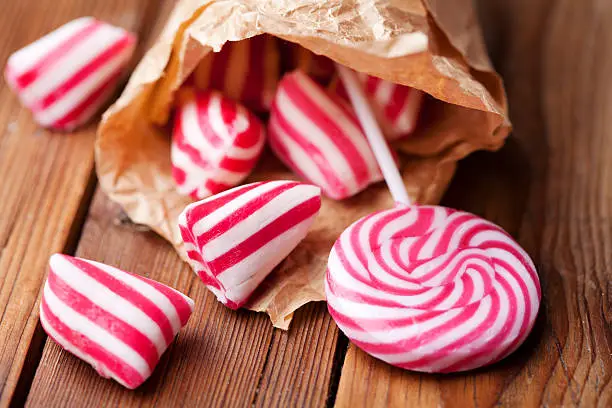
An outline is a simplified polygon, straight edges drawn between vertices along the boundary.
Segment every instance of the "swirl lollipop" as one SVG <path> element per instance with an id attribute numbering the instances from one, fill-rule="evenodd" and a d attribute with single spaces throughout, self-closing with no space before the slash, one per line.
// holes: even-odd
<path id="1" fill-rule="evenodd" d="M 525 251 L 501 227 L 468 213 L 438 206 L 411 205 L 401 178 L 375 119 L 357 83 L 353 72 L 344 67 L 337 67 L 397 205 L 394 209 L 376 212 L 357 221 L 342 233 L 330 253 L 325 284 L 329 311 L 341 330 L 359 347 L 374 357 L 401 368 L 426 372 L 451 372 L 468 370 L 496 362 L 511 353 L 524 341 L 534 324 L 541 297 L 539 281 L 533 262 Z"/>

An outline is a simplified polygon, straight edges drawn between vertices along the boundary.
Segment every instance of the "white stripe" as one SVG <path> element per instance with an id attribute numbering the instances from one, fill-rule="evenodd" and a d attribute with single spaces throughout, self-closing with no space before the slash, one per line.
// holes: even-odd
<path id="1" fill-rule="evenodd" d="M 18 74 L 24 73 L 30 69 L 50 52 L 54 50 L 59 45 L 63 43 L 70 37 L 82 29 L 96 22 L 92 17 L 84 17 L 76 19 L 65 24 L 16 52 L 10 56 L 8 63 L 11 67 Z"/>
<path id="2" fill-rule="evenodd" d="M 105 378 L 112 378 L 127 388 L 131 388 L 117 374 L 108 367 L 95 359 L 95 358 L 84 352 L 71 341 L 68 340 L 57 332 L 54 327 L 48 319 L 44 311 L 41 306 L 40 313 L 40 320 L 44 330 L 48 335 L 64 349 L 92 366 L 98 374 Z"/>
<path id="3" fill-rule="evenodd" d="M 196 238 L 205 233 L 219 222 L 229 216 L 252 200 L 257 198 L 267 192 L 285 184 L 289 182 L 286 181 L 273 181 L 264 183 L 238 196 L 196 222 L 191 229 L 194 236 Z M 219 196 L 213 196 L 214 200 Z M 203 204 L 207 201 L 204 201 L 199 204 Z"/>
<path id="4" fill-rule="evenodd" d="M 405 211 L 405 213 L 391 222 L 387 222 L 380 231 L 378 242 L 380 244 L 384 241 L 390 239 L 399 231 L 409 228 L 418 221 L 419 210 L 409 209 L 407 210 L 409 211 L 401 210 L 398 211 Z M 377 219 L 381 219 L 385 216 L 397 211 L 396 209 L 394 209 L 381 212 L 376 215 Z"/>
<path id="5" fill-rule="evenodd" d="M 26 88 L 22 89 L 20 95 L 24 103 L 30 106 L 46 96 L 67 80 L 74 76 L 79 70 L 105 51 L 115 42 L 126 35 L 123 31 L 107 25 L 101 25 L 94 33 L 83 39 L 66 54 L 55 63 L 44 74 L 40 76 Z"/>
<path id="6" fill-rule="evenodd" d="M 443 287 L 437 287 L 431 288 L 425 292 L 417 295 L 399 295 L 387 293 L 385 290 L 374 287 L 355 278 L 344 268 L 335 250 L 333 250 L 328 261 L 328 266 L 329 272 L 332 276 L 332 280 L 337 284 L 353 291 L 360 293 L 379 299 L 389 301 L 393 301 L 405 307 L 413 307 L 418 306 L 438 296 L 444 289 Z M 366 279 L 369 278 L 369 271 L 365 270 L 360 273 L 365 273 Z M 360 264 L 353 264 L 354 269 L 364 269 L 356 266 Z M 350 254 L 355 258 L 355 254 Z"/>
<path id="7" fill-rule="evenodd" d="M 174 143 L 171 150 L 172 164 L 185 172 L 185 181 L 181 184 L 177 184 L 177 191 L 182 194 L 190 194 L 192 191 L 197 190 L 197 196 L 203 198 L 213 194 L 206 187 L 206 182 L 210 180 L 232 186 L 238 184 L 248 176 L 251 172 L 234 172 L 218 167 L 208 168 L 204 168 L 192 161 L 190 157 Z"/>
<path id="8" fill-rule="evenodd" d="M 233 144 L 229 147 L 226 153 L 226 156 L 233 159 L 249 160 L 259 155 L 262 149 L 265 142 L 265 134 L 262 127 L 262 131 L 258 132 L 257 138 L 257 142 L 250 147 L 246 148 L 240 147 Z M 246 131 L 248 132 L 252 132 L 252 128 Z M 249 135 L 247 136 L 250 138 L 253 136 Z"/>
<path id="9" fill-rule="evenodd" d="M 378 79 L 377 85 L 374 96 L 383 111 L 390 102 L 394 90 L 397 85 L 389 81 L 381 80 L 383 79 Z"/>
<path id="10" fill-rule="evenodd" d="M 370 319 L 391 320 L 390 323 L 393 324 L 392 320 L 397 320 L 416 317 L 426 312 L 422 310 L 400 307 L 381 306 L 364 302 L 357 302 L 337 296 L 329 286 L 326 290 L 328 304 L 339 313 L 354 319 Z"/>
<path id="11" fill-rule="evenodd" d="M 321 109 L 327 116 L 331 120 L 339 126 L 343 133 L 350 139 L 352 143 L 366 163 L 371 177 L 380 173 L 378 166 L 369 144 L 359 125 L 348 116 L 329 96 L 329 95 L 303 73 L 294 76 L 296 80 L 305 93 L 318 104 Z"/>
<path id="12" fill-rule="evenodd" d="M 191 212 L 201 205 L 205 205 L 211 201 L 215 201 L 224 197 L 230 194 L 234 194 L 238 191 L 248 188 L 252 184 L 247 184 L 240 186 L 236 187 L 217 194 L 213 197 L 210 197 L 199 201 L 193 202 L 187 206 L 179 216 L 179 224 L 189 230 L 192 235 L 193 231 L 189 224 L 193 221 L 192 219 Z"/>
<path id="13" fill-rule="evenodd" d="M 224 255 L 256 233 L 270 224 L 283 215 L 299 205 L 314 197 L 315 188 L 304 185 L 297 185 L 284 191 L 269 201 L 246 218 L 235 224 L 225 231 L 204 245 L 202 249 L 202 254 L 205 261 L 212 261 Z"/>
<path id="14" fill-rule="evenodd" d="M 162 332 L 157 324 L 144 312 L 121 296 L 115 293 L 99 282 L 82 271 L 77 267 L 63 257 L 54 256 L 50 262 L 52 272 L 60 278 L 70 287 L 76 292 L 80 294 L 105 311 L 134 328 L 150 340 L 155 346 L 159 355 L 163 354 L 168 345 L 166 343 Z"/>
<path id="15" fill-rule="evenodd" d="M 270 120 L 270 125 L 273 130 L 271 133 L 276 133 L 277 137 L 275 139 L 276 142 L 282 145 L 289 155 L 289 158 L 300 173 L 307 177 L 309 181 L 323 188 L 326 192 L 330 193 L 334 191 L 334 189 L 330 184 L 325 176 L 317 165 L 313 160 L 311 156 L 305 151 L 289 136 L 284 131 L 280 126 L 274 116 Z"/>
<path id="16" fill-rule="evenodd" d="M 61 319 L 62 323 L 72 330 L 83 334 L 92 341 L 96 343 L 101 347 L 109 351 L 138 372 L 143 378 L 147 378 L 151 373 L 147 363 L 137 352 L 107 331 L 101 328 L 92 322 L 86 317 L 72 309 L 64 303 L 46 286 L 43 294 L 46 302 L 51 312 L 56 316 Z"/>
<path id="17" fill-rule="evenodd" d="M 278 114 L 283 115 L 286 121 L 290 123 L 293 128 L 318 149 L 323 159 L 333 171 L 338 179 L 345 183 L 348 190 L 354 192 L 360 189 L 357 182 L 356 177 L 349 163 L 349 158 L 345 157 L 334 143 L 329 135 L 321 129 L 307 116 L 296 106 L 286 92 L 281 87 L 276 96 L 276 103 L 279 108 Z"/>
<path id="18" fill-rule="evenodd" d="M 121 53 L 108 60 L 105 64 L 92 73 L 84 80 L 64 94 L 51 105 L 45 109 L 36 113 L 37 120 L 44 125 L 50 125 L 63 117 L 67 114 L 75 107 L 85 100 L 101 85 L 120 70 L 130 58 L 133 51 L 133 47 L 126 47 Z M 97 104 L 93 101 L 89 109 L 97 109 L 105 100 L 101 98 L 97 98 Z M 108 87 L 113 89 L 115 84 L 109 84 Z M 85 111 L 80 117 L 85 118 Z"/>
<path id="19" fill-rule="evenodd" d="M 225 297 L 237 303 L 240 303 L 249 296 L 267 275 L 281 262 L 286 258 L 289 254 L 306 235 L 316 215 L 316 214 L 286 231 L 267 243 L 257 251 L 252 254 L 237 264 L 225 270 L 222 274 L 218 275 L 218 279 L 226 289 Z M 251 274 L 245 275 L 244 271 L 249 271 Z"/>
<path id="20" fill-rule="evenodd" d="M 169 320 L 174 335 L 176 335 L 181 328 L 181 322 L 176 309 L 167 296 L 148 283 L 119 269 L 100 263 L 93 261 L 88 261 L 111 275 L 147 298 L 159 308 Z M 179 292 L 174 291 L 182 296 L 184 300 L 192 306 L 193 302 L 190 298 Z"/>
<path id="21" fill-rule="evenodd" d="M 250 125 L 245 112 L 244 109 L 238 106 L 235 118 L 232 123 L 227 123 L 224 121 L 221 104 L 222 100 L 222 95 L 217 92 L 212 92 L 210 96 L 207 112 L 209 121 L 211 128 L 216 134 L 220 138 L 228 145 L 231 145 L 234 141 L 237 135 L 247 130 Z"/>
<path id="22" fill-rule="evenodd" d="M 116 88 L 116 84 L 110 84 L 99 96 L 97 99 L 93 100 L 89 107 L 82 111 L 82 113 L 76 117 L 72 121 L 65 123 L 61 128 L 69 131 L 85 123 L 97 113 L 103 105 L 110 97 L 114 92 Z"/>
<path id="23" fill-rule="evenodd" d="M 428 331 L 433 330 L 443 325 L 461 313 L 461 309 L 452 309 L 448 311 L 430 319 L 425 320 L 417 324 L 406 324 L 396 327 L 389 327 L 383 330 L 377 331 L 367 331 L 351 329 L 343 326 L 342 330 L 350 338 L 359 341 L 368 342 L 374 344 L 392 344 L 413 339 Z M 407 357 L 400 355 L 394 358 L 394 355 L 385 356 L 384 360 L 389 361 L 392 357 L 394 362 L 404 362 Z M 411 357 L 416 359 L 419 353 L 418 349 L 407 353 Z M 434 342 L 429 342 L 424 348 L 430 350 L 429 344 Z"/>
<path id="24" fill-rule="evenodd" d="M 423 286 L 411 280 L 412 274 L 405 279 L 401 279 L 387 272 L 385 265 L 382 265 L 376 261 L 375 254 L 376 253 L 368 254 L 366 249 L 366 255 L 368 258 L 368 268 L 371 274 L 377 279 L 389 285 L 395 286 L 398 289 L 419 289 Z M 395 273 L 407 275 L 407 274 L 394 260 L 391 253 L 391 242 L 388 241 L 375 251 L 381 254 L 385 263 L 392 268 Z"/>
<path id="25" fill-rule="evenodd" d="M 415 89 L 410 89 L 401 111 L 396 119 L 395 125 L 397 132 L 403 135 L 412 132 L 414 129 L 420 108 L 422 97 L 422 92 Z"/>
<path id="26" fill-rule="evenodd" d="M 180 107 L 181 129 L 185 143 L 194 148 L 200 152 L 200 157 L 211 163 L 218 163 L 222 154 L 221 149 L 214 147 L 200 126 L 199 118 L 198 105 L 195 96 L 194 96 Z M 205 155 L 201 154 L 205 151 Z"/>

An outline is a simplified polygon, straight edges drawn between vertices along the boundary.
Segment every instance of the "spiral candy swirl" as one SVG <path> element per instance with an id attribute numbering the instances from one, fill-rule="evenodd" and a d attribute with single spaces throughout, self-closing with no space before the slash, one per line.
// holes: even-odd
<path id="1" fill-rule="evenodd" d="M 423 372 L 450 372 L 467 370 L 493 363 L 507 356 L 523 342 L 533 326 L 541 298 L 539 280 L 533 263 L 525 251 L 501 228 L 472 214 L 436 206 L 403 206 L 374 213 L 355 222 L 339 237 L 330 254 L 326 279 L 326 290 L 329 310 L 341 330 L 359 347 L 371 355 L 398 367 Z"/>

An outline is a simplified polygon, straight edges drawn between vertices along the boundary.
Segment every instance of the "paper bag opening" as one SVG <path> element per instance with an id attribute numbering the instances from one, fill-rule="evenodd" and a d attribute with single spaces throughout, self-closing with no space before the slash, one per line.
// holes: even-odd
<path id="1" fill-rule="evenodd" d="M 105 114 L 99 130 L 96 146 L 97 171 L 101 186 L 111 199 L 119 203 L 134 222 L 148 226 L 172 243 L 183 257 L 176 219 L 191 199 L 178 194 L 171 174 L 169 124 L 175 92 L 210 52 L 219 51 L 225 45 L 266 34 L 305 48 L 358 71 L 421 90 L 429 95 L 416 132 L 397 146 L 406 155 L 402 174 L 411 197 L 418 203 L 437 203 L 453 175 L 457 160 L 477 149 L 497 149 L 510 131 L 502 82 L 489 65 L 470 2 L 440 6 L 437 1 L 330 1 L 323 4 L 313 0 L 263 2 L 230 0 L 221 1 L 183 0 L 178 3 L 162 34 L 137 67 L 121 97 Z M 287 328 L 294 311 L 305 303 L 325 299 L 323 282 L 329 250 L 342 231 L 355 220 L 376 210 L 390 207 L 393 203 L 383 183 L 379 183 L 350 199 L 341 201 L 323 200 L 322 209 L 309 235 L 283 263 L 266 279 L 248 305 L 248 309 L 267 312 L 276 327 Z M 296 178 L 267 151 L 249 181 Z"/>

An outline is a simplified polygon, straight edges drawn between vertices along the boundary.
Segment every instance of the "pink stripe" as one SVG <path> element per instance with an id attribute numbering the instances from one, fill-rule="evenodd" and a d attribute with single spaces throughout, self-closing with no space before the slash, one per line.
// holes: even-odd
<path id="1" fill-rule="evenodd" d="M 31 108 L 34 112 L 44 110 L 56 102 L 84 81 L 94 74 L 102 67 L 128 47 L 133 44 L 133 39 L 128 36 L 125 36 L 117 41 L 108 48 L 102 52 L 76 72 L 75 74 L 49 93 L 42 99 L 34 104 Z M 113 73 L 110 78 L 116 78 L 117 74 Z M 105 86 L 110 80 L 106 80 L 104 84 Z M 98 87 L 106 90 L 106 86 Z"/>
<path id="2" fill-rule="evenodd" d="M 268 141 L 271 148 L 274 152 L 277 157 L 298 176 L 303 180 L 308 181 L 314 184 L 310 178 L 302 171 L 297 162 L 292 159 L 291 155 L 284 144 L 279 141 L 279 138 L 274 137 L 270 137 Z M 270 126 L 269 131 L 271 136 L 273 136 L 274 126 L 279 126 L 274 124 L 275 120 L 275 116 L 270 119 Z"/>
<path id="3" fill-rule="evenodd" d="M 401 85 L 393 84 L 393 91 L 389 100 L 384 107 L 385 115 L 393 124 L 398 121 L 400 114 L 406 114 L 405 110 L 411 90 L 410 88 Z"/>
<path id="4" fill-rule="evenodd" d="M 183 295 L 177 291 L 165 285 L 153 280 L 137 275 L 132 275 L 136 278 L 148 284 L 164 295 L 174 307 L 179 317 L 182 327 L 186 324 L 193 310 L 191 305 Z"/>
<path id="5" fill-rule="evenodd" d="M 297 225 L 302 222 L 314 216 L 318 211 L 320 207 L 320 197 L 317 196 L 305 201 L 283 214 L 267 225 L 248 237 L 248 238 L 233 248 L 231 252 L 224 255 L 208 263 L 211 270 L 216 275 L 237 264 L 249 256 L 256 252 L 266 244 Z"/>
<path id="6" fill-rule="evenodd" d="M 338 324 L 342 327 L 347 329 L 365 332 L 379 331 L 383 331 L 387 330 L 391 327 L 397 328 L 423 323 L 438 317 L 447 311 L 426 311 L 421 314 L 413 316 L 398 318 L 381 319 L 376 317 L 354 319 L 338 311 L 328 302 L 328 309 L 334 320 Z"/>
<path id="7" fill-rule="evenodd" d="M 197 118 L 197 122 L 202 135 L 214 148 L 221 148 L 225 144 L 223 139 L 213 130 L 210 121 L 211 112 L 210 111 L 211 100 L 214 98 L 219 98 L 222 103 L 222 99 L 220 94 L 207 92 L 204 93 L 200 92 L 196 92 L 194 102 L 196 106 Z M 188 132 L 188 129 L 180 128 L 184 132 Z M 187 114 L 186 112 L 182 112 L 183 116 Z M 203 158 L 202 160 L 207 160 Z"/>
<path id="8" fill-rule="evenodd" d="M 238 159 L 231 157 L 225 157 L 221 160 L 218 167 L 226 170 L 237 173 L 242 173 L 246 175 L 250 173 L 259 158 L 259 153 L 253 157 L 248 159 Z"/>
<path id="9" fill-rule="evenodd" d="M 52 329 L 69 342 L 71 346 L 78 350 L 83 354 L 90 356 L 98 365 L 103 365 L 102 369 L 107 368 L 131 389 L 136 388 L 146 380 L 133 367 L 106 348 L 87 336 L 83 333 L 71 329 L 67 326 L 56 316 L 52 313 L 43 295 L 41 302 L 41 308 L 46 319 L 43 319 L 43 327 L 46 320 Z M 104 371 L 99 370 L 100 374 L 105 375 Z M 53 339 L 59 344 L 63 344 L 56 339 Z"/>
<path id="10" fill-rule="evenodd" d="M 131 303 L 152 319 L 160 328 L 165 338 L 166 344 L 170 344 L 173 340 L 174 334 L 172 327 L 167 317 L 163 311 L 149 299 L 102 269 L 97 267 L 90 263 L 78 258 L 67 257 L 65 258 L 82 271 L 112 291 L 119 296 L 123 297 L 127 301 Z M 123 271 L 120 271 L 127 274 L 134 275 Z"/>
<path id="11" fill-rule="evenodd" d="M 223 206 L 237 197 L 263 184 L 263 182 L 257 182 L 235 188 L 231 191 L 219 197 L 211 197 L 202 202 L 197 205 L 191 207 L 187 213 L 187 225 L 193 226 L 198 221 Z"/>
<path id="12" fill-rule="evenodd" d="M 112 314 L 106 310 L 98 306 L 89 299 L 75 290 L 55 273 L 52 269 L 48 277 L 48 285 L 52 292 L 65 304 L 73 310 L 121 341 L 138 353 L 147 363 L 152 372 L 160 357 L 154 344 L 147 335 L 141 332 L 123 319 Z"/>
<path id="13" fill-rule="evenodd" d="M 323 152 L 298 130 L 294 128 L 289 119 L 282 114 L 275 99 L 273 103 L 273 116 L 270 121 L 269 132 L 270 139 L 274 139 L 277 144 L 284 144 L 283 139 L 287 137 L 293 140 L 313 161 L 323 175 L 331 189 L 326 186 L 321 186 L 325 191 L 326 194 L 336 196 L 344 196 L 348 194 L 347 188 L 343 182 L 334 171 L 333 167 L 324 159 Z M 305 178 L 309 181 L 312 182 L 310 178 Z M 280 132 L 276 129 L 283 130 Z"/>
<path id="14" fill-rule="evenodd" d="M 295 75 L 283 82 L 282 86 L 288 96 L 296 107 L 318 127 L 325 134 L 341 153 L 349 165 L 356 180 L 358 185 L 363 185 L 368 183 L 371 177 L 368 164 L 349 136 L 345 134 L 343 129 L 340 128 L 336 119 L 329 116 L 329 112 L 325 112 L 320 106 L 316 98 L 329 98 L 321 87 L 307 77 L 303 78 L 310 82 L 318 91 L 316 95 L 308 93 L 300 85 Z M 351 116 L 345 117 L 358 129 L 360 129 L 358 122 Z M 365 136 L 359 131 L 358 136 L 365 140 Z"/>
<path id="15" fill-rule="evenodd" d="M 25 72 L 18 75 L 15 80 L 20 88 L 26 88 L 42 75 L 48 71 L 69 52 L 75 47 L 93 34 L 104 25 L 97 21 L 93 21 L 74 33 L 63 42 L 58 44 L 39 60 L 29 69 Z"/>
<path id="16" fill-rule="evenodd" d="M 54 123 L 54 126 L 60 128 L 69 124 L 74 123 L 78 124 L 87 118 L 82 117 L 83 113 L 92 107 L 94 102 L 99 100 L 99 99 L 118 78 L 122 73 L 119 71 L 102 84 L 86 98 L 77 105 L 63 117 L 58 120 Z"/>
<path id="17" fill-rule="evenodd" d="M 220 220 L 215 224 L 209 227 L 207 231 L 197 237 L 197 245 L 200 249 L 206 244 L 210 242 L 251 216 L 256 216 L 256 212 L 281 194 L 301 184 L 294 182 L 289 182 L 280 185 L 275 188 L 253 198 L 247 202 L 223 219 Z M 228 251 L 234 252 L 234 248 L 228 248 Z M 250 232 L 245 230 L 245 234 Z"/>

